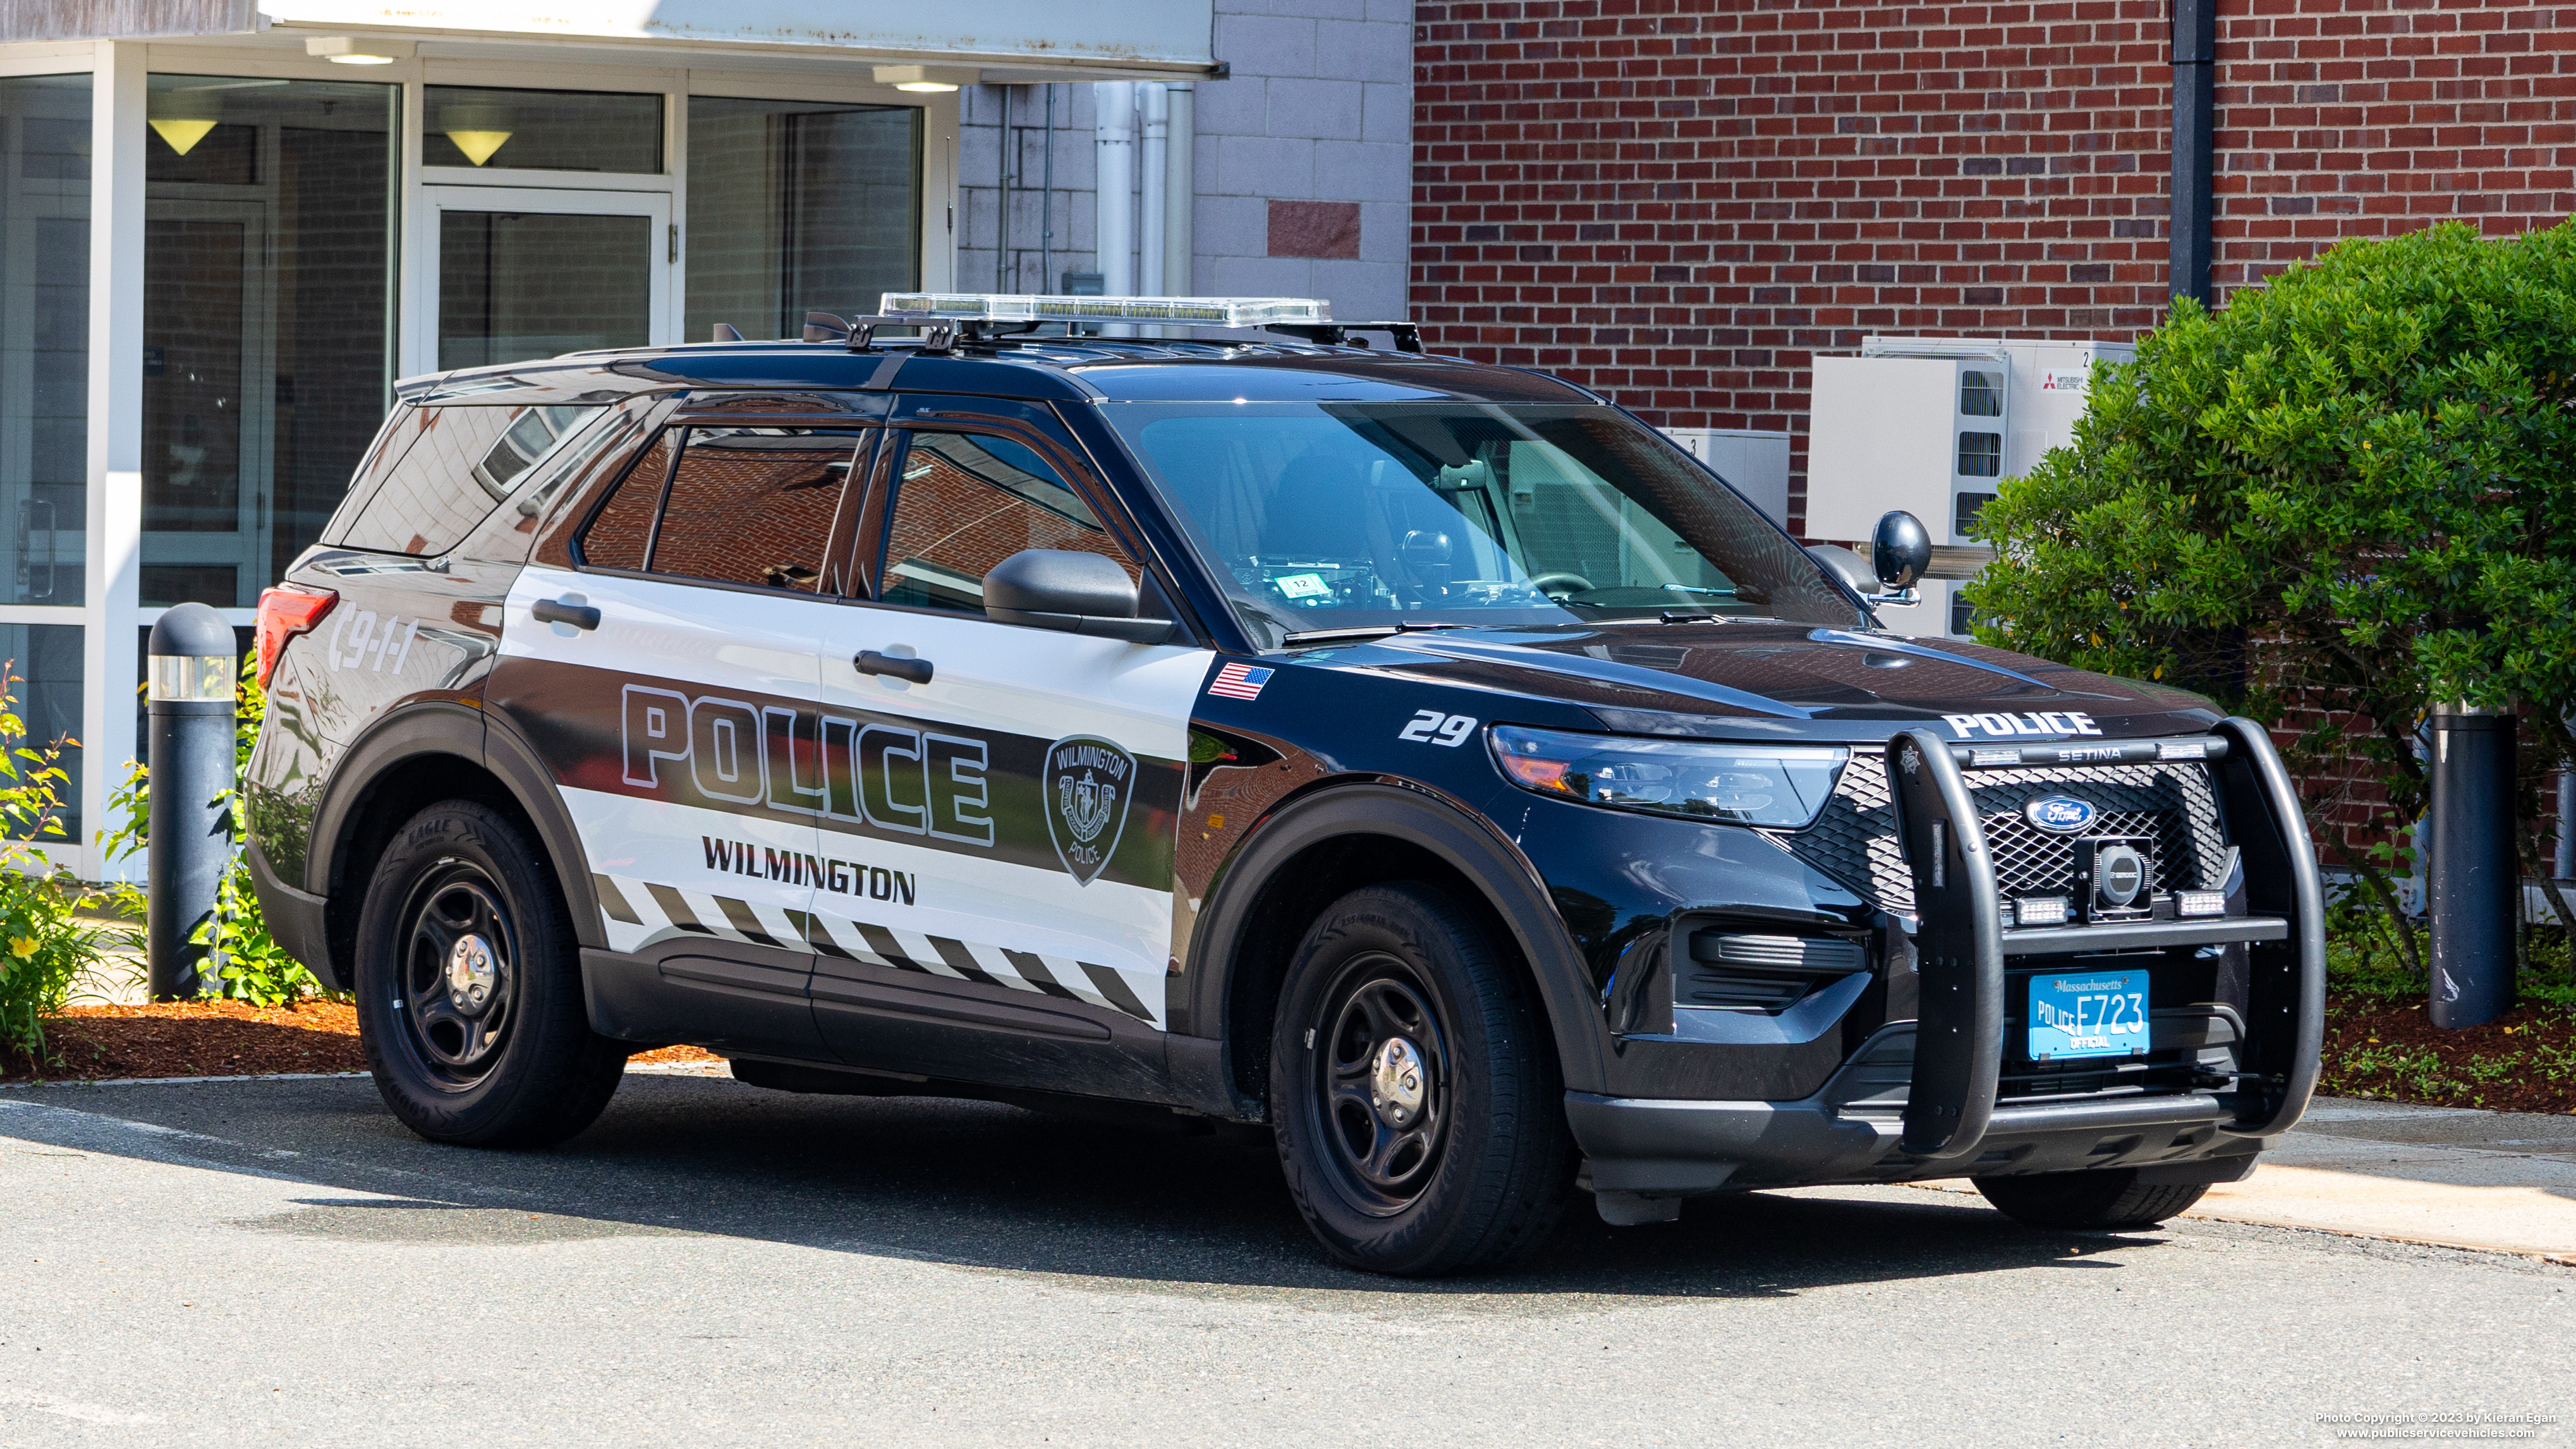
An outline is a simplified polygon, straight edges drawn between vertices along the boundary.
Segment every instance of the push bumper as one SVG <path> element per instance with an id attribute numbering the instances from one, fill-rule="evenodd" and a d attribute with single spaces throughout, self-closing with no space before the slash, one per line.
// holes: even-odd
<path id="1" fill-rule="evenodd" d="M 2213 730 L 2208 752 L 2242 854 L 2245 915 L 2223 920 L 2096 925 L 2062 931 L 2004 931 L 1996 878 L 1965 771 L 2021 763 L 1965 749 L 1920 729 L 1891 740 L 1888 771 L 1918 907 L 1919 1020 L 1884 1026 L 1812 1098 L 1787 1102 L 1651 1100 L 1568 1093 L 1567 1112 L 1597 1193 L 1667 1198 L 1737 1188 L 2132 1168 L 2173 1183 L 2231 1181 L 2303 1114 L 2317 1077 L 2323 1022 L 2323 891 L 2296 792 L 2261 726 L 2231 718 Z M 2006 957 L 2214 945 L 2243 943 L 2251 971 L 2230 1090 L 2000 1101 Z M 2146 742 L 2100 749 L 2157 749 Z"/>

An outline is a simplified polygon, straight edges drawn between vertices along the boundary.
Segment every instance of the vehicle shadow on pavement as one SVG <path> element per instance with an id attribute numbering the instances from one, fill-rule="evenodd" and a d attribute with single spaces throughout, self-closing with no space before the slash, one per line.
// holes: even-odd
<path id="1" fill-rule="evenodd" d="M 554 1241 L 635 1235 L 706 1234 L 1052 1278 L 1080 1291 L 1305 1290 L 1351 1306 L 1374 1295 L 1439 1297 L 1464 1312 L 1489 1299 L 1526 1313 L 1535 1294 L 1576 1312 L 1592 1297 L 1783 1297 L 1813 1288 L 2042 1267 L 2111 1272 L 2104 1250 L 2155 1247 L 2156 1234 L 2087 1238 L 2022 1229 L 1968 1196 L 1921 1194 L 1921 1203 L 1751 1194 L 1690 1201 L 1677 1224 L 1611 1230 L 1577 1196 L 1558 1240 L 1527 1266 L 1474 1278 L 1416 1282 L 1351 1272 L 1327 1261 L 1294 1211 L 1268 1140 L 1255 1132 L 1221 1136 L 1074 1121 L 998 1105 L 947 1100 L 802 1097 L 747 1088 L 726 1080 L 632 1076 L 602 1121 L 569 1144 L 540 1152 L 473 1151 L 421 1142 L 387 1115 L 363 1079 L 11 1092 L 11 1101 L 71 1111 L 0 1111 L 0 1135 L 83 1150 L 309 1182 L 326 1190 L 244 1228 L 358 1241 L 440 1242 L 510 1250 Z"/>

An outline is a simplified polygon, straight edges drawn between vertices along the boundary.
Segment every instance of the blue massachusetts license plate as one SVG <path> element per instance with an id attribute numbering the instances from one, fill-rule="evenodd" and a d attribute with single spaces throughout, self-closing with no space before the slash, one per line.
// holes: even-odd
<path id="1" fill-rule="evenodd" d="M 2148 973 L 2142 970 L 2034 977 L 2031 981 L 2028 1013 L 2029 1057 L 2040 1061 L 2142 1055 L 2149 1049 Z"/>

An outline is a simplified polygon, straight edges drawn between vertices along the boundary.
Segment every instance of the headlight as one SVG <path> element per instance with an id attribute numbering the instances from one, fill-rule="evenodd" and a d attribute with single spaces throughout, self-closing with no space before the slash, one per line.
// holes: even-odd
<path id="1" fill-rule="evenodd" d="M 1489 736 L 1502 771 L 1523 788 L 1598 805 L 1727 823 L 1799 829 L 1813 821 L 1829 796 L 1849 754 L 1841 747 L 1781 747 L 1694 740 L 1581 734 L 1496 725 Z"/>

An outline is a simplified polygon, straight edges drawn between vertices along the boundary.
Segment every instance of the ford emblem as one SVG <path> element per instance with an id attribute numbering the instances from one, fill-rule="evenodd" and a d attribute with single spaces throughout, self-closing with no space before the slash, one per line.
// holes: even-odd
<path id="1" fill-rule="evenodd" d="M 2091 826 L 2099 816 L 2096 808 L 2087 801 L 2067 796 L 2049 796 L 2031 800 L 2024 806 L 2023 813 L 2031 825 L 2043 831 L 2065 834 L 2079 832 Z"/>

